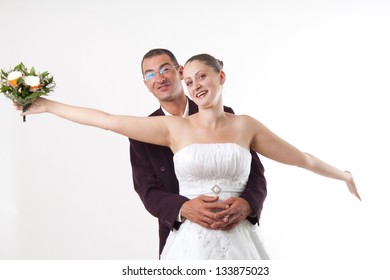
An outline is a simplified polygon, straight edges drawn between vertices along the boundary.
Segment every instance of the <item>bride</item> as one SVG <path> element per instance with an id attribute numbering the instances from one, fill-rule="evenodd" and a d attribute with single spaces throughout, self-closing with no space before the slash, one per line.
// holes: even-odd
<path id="1" fill-rule="evenodd" d="M 259 121 L 247 115 L 234 115 L 223 111 L 222 88 L 226 78 L 222 62 L 207 54 L 200 54 L 190 58 L 184 66 L 183 76 L 190 95 L 199 108 L 199 113 L 185 117 L 138 117 L 113 115 L 98 110 L 73 106 L 42 98 L 38 99 L 23 115 L 47 112 L 78 123 L 106 129 L 140 141 L 169 147 L 174 153 L 175 172 L 179 181 L 180 194 L 191 198 L 201 194 L 218 195 L 222 199 L 239 195 L 244 188 L 249 174 L 251 157 L 249 151 L 251 149 L 266 157 L 279 162 L 304 168 L 317 174 L 345 182 L 350 192 L 360 199 L 355 183 L 350 172 L 340 170 L 307 153 L 301 151 L 276 135 Z M 245 220 L 237 227 L 229 231 L 209 230 L 186 219 L 179 230 L 171 231 L 160 259 L 263 259 L 267 257 L 255 226 Z"/>

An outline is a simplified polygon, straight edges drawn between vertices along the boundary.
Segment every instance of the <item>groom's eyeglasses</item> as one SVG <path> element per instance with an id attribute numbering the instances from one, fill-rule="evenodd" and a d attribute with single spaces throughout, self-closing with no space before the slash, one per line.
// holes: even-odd
<path id="1" fill-rule="evenodd" d="M 153 79 L 157 76 L 157 72 L 158 73 L 161 75 L 167 74 L 171 72 L 173 69 L 178 67 L 177 65 L 173 66 L 168 64 L 163 66 L 162 66 L 158 72 L 154 71 L 147 71 L 144 75 L 144 79 L 145 81 L 149 81 Z"/>

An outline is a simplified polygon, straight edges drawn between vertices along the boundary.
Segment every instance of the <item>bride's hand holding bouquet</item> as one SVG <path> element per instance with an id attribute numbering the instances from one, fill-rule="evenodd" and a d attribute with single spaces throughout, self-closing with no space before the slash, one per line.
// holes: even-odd
<path id="1" fill-rule="evenodd" d="M 25 116 L 33 114 L 38 114 L 47 112 L 47 103 L 51 102 L 50 101 L 49 99 L 38 97 L 34 102 L 28 105 L 28 108 L 24 109 L 23 108 L 23 107 L 17 104 L 14 104 L 17 110 L 22 111 L 20 115 L 25 117 Z"/>

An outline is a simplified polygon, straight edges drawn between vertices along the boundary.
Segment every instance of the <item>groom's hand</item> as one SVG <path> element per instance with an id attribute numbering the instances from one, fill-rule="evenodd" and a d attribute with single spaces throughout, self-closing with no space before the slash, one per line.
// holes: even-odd
<path id="1" fill-rule="evenodd" d="M 219 221 L 214 218 L 215 211 L 213 211 L 215 203 L 219 198 L 218 196 L 210 196 L 202 195 L 195 198 L 185 202 L 182 206 L 181 211 L 181 216 L 191 221 L 207 228 L 212 229 L 211 225 Z"/>
<path id="2" fill-rule="evenodd" d="M 227 199 L 220 203 L 218 203 L 220 208 L 226 209 L 214 214 L 214 218 L 218 220 L 218 221 L 212 224 L 210 228 L 225 230 L 229 230 L 233 228 L 248 217 L 249 215 L 253 213 L 253 210 L 249 203 L 244 199 L 240 197 L 232 197 Z"/>

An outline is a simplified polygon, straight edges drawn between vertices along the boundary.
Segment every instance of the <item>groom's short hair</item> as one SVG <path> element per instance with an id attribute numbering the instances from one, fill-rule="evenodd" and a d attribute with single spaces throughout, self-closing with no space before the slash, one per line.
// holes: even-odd
<path id="1" fill-rule="evenodd" d="M 172 61 L 174 66 L 178 66 L 179 64 L 176 58 L 172 52 L 166 49 L 161 48 L 157 48 L 149 51 L 143 56 L 141 63 L 141 70 L 143 74 L 143 63 L 145 59 L 151 58 L 158 55 L 162 55 L 164 54 L 168 55 L 171 60 Z"/>

